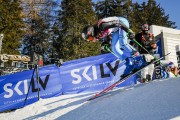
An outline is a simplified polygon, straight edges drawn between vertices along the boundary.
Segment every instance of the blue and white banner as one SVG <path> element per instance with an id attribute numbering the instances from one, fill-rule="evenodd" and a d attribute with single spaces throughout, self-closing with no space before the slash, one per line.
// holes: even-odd
<path id="1" fill-rule="evenodd" d="M 29 70 L 27 71 L 21 72 L 9 75 L 3 76 L 0 77 L 0 111 L 8 110 L 23 107 L 25 98 L 26 98 L 27 92 L 28 94 L 27 101 L 26 100 L 26 105 L 37 101 L 38 99 L 38 87 L 36 77 L 36 73 L 34 73 L 34 77 L 33 77 L 31 85 L 30 84 L 31 79 L 33 71 L 34 70 Z M 59 69 L 57 66 L 53 65 L 49 66 L 47 66 L 45 67 L 39 68 L 39 77 L 40 97 L 43 98 L 47 98 L 59 95 L 61 95 L 62 86 L 60 82 L 60 78 Z M 29 93 L 28 93 L 28 89 L 30 85 L 30 88 Z"/>
<path id="2" fill-rule="evenodd" d="M 92 92 L 102 90 L 115 82 L 120 79 L 120 77 L 123 73 L 126 67 L 123 62 L 122 62 L 116 58 L 113 54 L 102 54 L 104 55 L 95 56 L 87 58 L 76 60 L 64 63 L 60 68 L 60 72 L 62 85 L 63 94 L 73 93 L 88 92 Z M 125 86 L 129 85 L 134 84 L 136 83 L 135 76 L 133 76 L 127 80 L 121 85 L 119 86 Z"/>
<path id="3" fill-rule="evenodd" d="M 154 54 L 159 54 L 161 58 L 162 56 L 162 50 L 163 52 L 162 47 L 162 38 L 159 38 L 156 44 L 157 44 L 157 48 L 153 50 L 154 52 Z"/>
<path id="4" fill-rule="evenodd" d="M 114 55 L 110 54 L 102 54 L 104 55 L 95 56 L 66 62 L 60 67 L 54 66 L 56 65 L 46 66 L 39 69 L 39 78 L 40 98 L 47 98 L 56 96 L 64 94 L 88 92 L 93 92 L 105 89 L 105 88 L 119 80 L 121 76 L 126 68 L 125 63 L 117 59 Z M 5 110 L 9 110 L 18 108 L 23 107 L 25 99 L 28 93 L 26 104 L 30 104 L 38 100 L 38 86 L 36 78 L 36 73 L 35 73 L 31 83 L 31 77 L 33 73 L 33 70 L 26 71 L 0 77 L 0 112 Z M 122 83 L 117 87 L 123 87 L 129 85 L 136 84 L 136 76 L 134 75 L 127 80 Z M 29 94 L 28 89 L 30 85 Z"/>

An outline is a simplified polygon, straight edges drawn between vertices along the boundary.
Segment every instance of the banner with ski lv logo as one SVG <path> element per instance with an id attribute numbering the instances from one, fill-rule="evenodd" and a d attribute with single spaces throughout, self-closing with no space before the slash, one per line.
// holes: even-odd
<path id="1" fill-rule="evenodd" d="M 63 64 L 60 68 L 60 73 L 62 85 L 62 90 L 63 94 L 76 93 L 89 92 L 93 92 L 97 91 L 102 90 L 108 86 L 112 84 L 120 79 L 120 75 L 122 75 L 126 67 L 124 63 L 115 57 L 113 54 L 109 53 L 110 54 L 105 54 L 97 56 L 94 56 L 77 60 L 71 61 L 64 63 Z M 134 75 L 117 87 L 120 87 L 129 85 L 134 84 L 136 83 L 135 76 L 136 75 Z"/>
<path id="2" fill-rule="evenodd" d="M 26 105 L 36 102 L 38 99 L 38 86 L 36 78 L 36 72 L 32 78 L 33 70 L 27 70 L 29 71 L 20 72 L 13 74 L 2 76 L 0 78 L 0 112 L 7 110 L 9 110 L 19 108 L 24 106 L 24 102 L 27 96 Z M 39 69 L 39 75 L 38 73 L 39 79 L 39 84 L 40 98 L 47 98 L 55 96 L 60 95 L 63 93 L 61 92 L 62 86 L 60 82 L 60 78 L 59 69 L 57 66 L 53 65 L 49 66 L 47 66 L 40 68 Z M 31 81 L 31 85 L 30 83 Z M 29 88 L 29 92 L 28 90 Z"/>

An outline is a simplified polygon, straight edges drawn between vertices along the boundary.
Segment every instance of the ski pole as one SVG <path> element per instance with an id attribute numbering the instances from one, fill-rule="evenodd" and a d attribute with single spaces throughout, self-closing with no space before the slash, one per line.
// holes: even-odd
<path id="1" fill-rule="evenodd" d="M 108 46 L 106 46 L 106 50 L 111 53 L 119 59 L 119 57 L 112 51 L 111 50 Z"/>

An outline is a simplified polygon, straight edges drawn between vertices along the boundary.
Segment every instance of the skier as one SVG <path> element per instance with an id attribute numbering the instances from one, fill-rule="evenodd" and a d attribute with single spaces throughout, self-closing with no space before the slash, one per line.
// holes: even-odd
<path id="1" fill-rule="evenodd" d="M 131 73 L 133 70 L 137 70 L 141 68 L 146 65 L 146 62 L 151 62 L 151 60 L 147 61 L 144 60 L 144 59 L 135 48 L 128 44 L 127 40 L 129 39 L 133 39 L 135 34 L 134 33 L 130 28 L 129 30 L 129 23 L 127 19 L 122 17 L 108 17 L 98 21 L 98 23 L 92 26 L 93 25 L 85 26 L 82 32 L 82 36 L 84 39 L 85 40 L 94 42 L 107 36 L 111 34 L 112 35 L 111 48 L 112 52 L 118 56 L 118 57 L 121 61 L 125 60 L 126 68 L 122 77 L 124 77 Z M 103 48 L 107 49 L 106 47 Z"/>
<path id="2" fill-rule="evenodd" d="M 136 38 L 137 42 L 141 44 L 144 48 L 143 48 L 139 46 L 135 43 L 132 43 L 131 41 L 131 45 L 132 45 L 138 50 L 140 54 L 144 55 L 146 59 L 149 58 L 147 59 L 151 59 L 155 58 L 151 55 L 153 55 L 153 49 L 156 49 L 157 47 L 156 40 L 155 42 L 154 36 L 153 34 L 149 32 L 149 25 L 145 23 L 145 24 L 142 25 L 142 29 L 140 30 L 143 30 L 139 33 L 135 35 L 135 40 Z M 149 67 L 147 67 L 141 71 L 142 79 L 141 81 L 143 82 L 152 80 L 154 69 L 154 64 L 150 65 Z"/>

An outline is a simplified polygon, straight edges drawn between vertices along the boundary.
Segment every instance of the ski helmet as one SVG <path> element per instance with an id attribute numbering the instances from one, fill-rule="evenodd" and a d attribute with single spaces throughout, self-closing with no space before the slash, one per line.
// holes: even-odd
<path id="1" fill-rule="evenodd" d="M 119 17 L 121 23 L 125 25 L 125 27 L 129 28 L 130 24 L 129 26 L 129 23 L 127 19 L 123 17 Z"/>
<path id="2" fill-rule="evenodd" d="M 94 26 L 87 26 L 83 28 L 82 32 L 82 36 L 84 40 L 92 41 L 94 38 Z"/>

